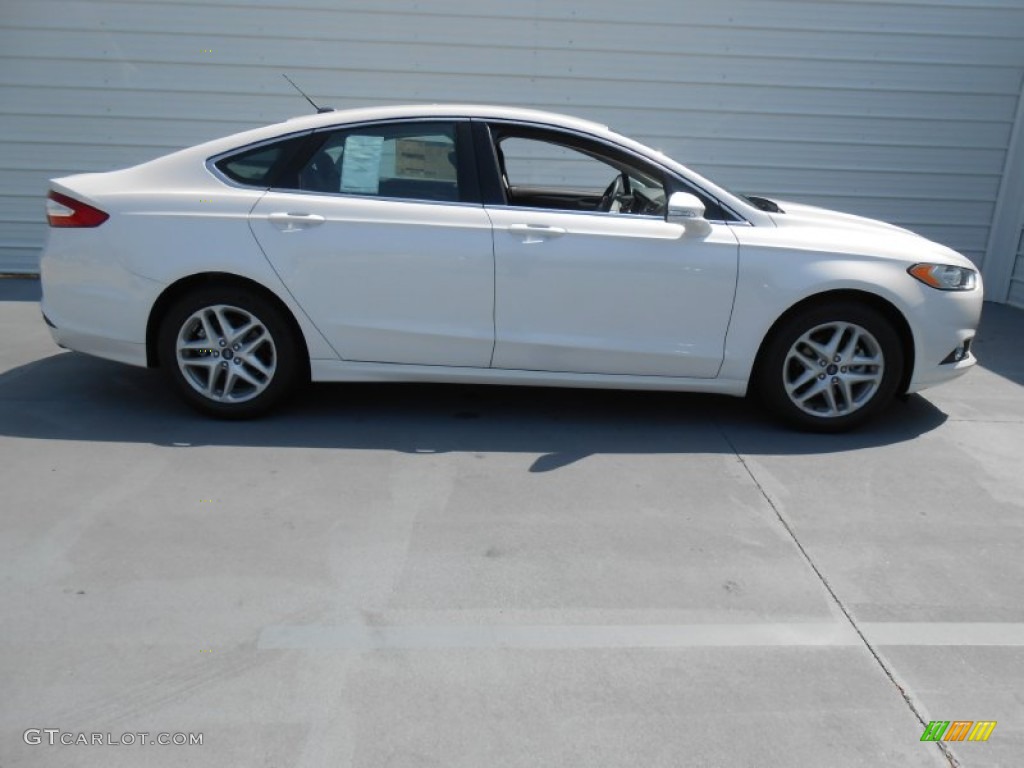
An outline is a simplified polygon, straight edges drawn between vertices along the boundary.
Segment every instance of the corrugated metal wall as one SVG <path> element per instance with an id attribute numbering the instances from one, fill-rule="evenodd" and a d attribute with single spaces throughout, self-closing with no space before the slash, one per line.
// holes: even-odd
<path id="1" fill-rule="evenodd" d="M 1015 257 L 1015 266 L 1012 273 L 1009 287 L 1008 300 L 1009 303 L 1019 307 L 1024 308 L 1024 228 L 1019 232 L 1018 243 L 1018 248 Z"/>
<path id="2" fill-rule="evenodd" d="M 646 141 L 738 191 L 760 192 L 888 219 L 948 244 L 982 261 L 1024 74 L 1024 2 L 1020 0 L 701 0 L 586 0 L 473 0 L 221 0 L 83 1 L 0 0 L 0 268 L 33 269 L 43 234 L 42 199 L 49 176 L 128 165 L 202 140 L 305 112 L 309 108 L 279 76 L 286 71 L 316 98 L 337 107 L 402 102 L 484 102 L 536 106 L 592 118 Z"/>

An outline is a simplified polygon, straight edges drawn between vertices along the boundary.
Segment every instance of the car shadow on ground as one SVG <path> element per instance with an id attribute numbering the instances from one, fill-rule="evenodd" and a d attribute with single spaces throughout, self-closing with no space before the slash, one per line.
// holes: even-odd
<path id="1" fill-rule="evenodd" d="M 978 358 L 980 366 L 1024 387 L 1024 310 L 1006 305 L 985 302 L 982 321 L 973 351 Z"/>
<path id="2" fill-rule="evenodd" d="M 212 420 L 190 411 L 165 385 L 159 372 L 129 367 L 66 351 L 0 374 L 0 434 L 35 439 L 154 444 L 179 447 L 220 445 L 262 447 L 385 450 L 414 454 L 506 452 L 539 455 L 530 468 L 535 472 L 552 471 L 595 454 L 698 454 L 731 453 L 787 455 L 840 452 L 910 440 L 941 425 L 947 416 L 919 395 L 897 400 L 878 418 L 853 434 L 815 435 L 792 431 L 768 418 L 755 403 L 731 397 L 674 393 L 491 386 L 409 384 L 318 384 L 304 387 L 287 406 L 261 419 L 242 422 Z"/>

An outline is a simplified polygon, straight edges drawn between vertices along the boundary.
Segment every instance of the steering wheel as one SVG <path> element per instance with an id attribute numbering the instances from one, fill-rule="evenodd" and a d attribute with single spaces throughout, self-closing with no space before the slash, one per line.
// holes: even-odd
<path id="1" fill-rule="evenodd" d="M 601 199 L 600 208 L 601 212 L 619 212 L 621 209 L 621 202 L 620 198 L 627 197 L 631 195 L 630 183 L 628 175 L 624 173 L 619 173 L 605 191 Z"/>

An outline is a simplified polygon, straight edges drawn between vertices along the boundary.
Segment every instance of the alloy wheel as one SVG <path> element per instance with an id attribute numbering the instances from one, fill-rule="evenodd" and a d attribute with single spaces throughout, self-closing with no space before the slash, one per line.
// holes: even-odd
<path id="1" fill-rule="evenodd" d="M 218 304 L 201 308 L 193 313 L 181 324 L 175 346 L 177 365 L 186 382 L 203 397 L 217 403 L 242 403 L 254 399 L 264 392 L 274 379 L 278 361 L 277 349 L 273 337 L 263 322 L 251 313 L 241 308 L 224 304 Z"/>
<path id="2" fill-rule="evenodd" d="M 803 412 L 819 418 L 837 418 L 853 413 L 871 402 L 881 386 L 885 372 L 885 358 L 880 343 L 866 328 L 851 322 L 837 321 L 819 325 L 803 333 L 791 346 L 786 356 L 782 370 L 784 389 L 791 402 Z"/>

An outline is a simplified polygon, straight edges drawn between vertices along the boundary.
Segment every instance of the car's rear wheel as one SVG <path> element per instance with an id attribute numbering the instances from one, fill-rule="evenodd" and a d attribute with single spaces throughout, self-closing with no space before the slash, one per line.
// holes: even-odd
<path id="1" fill-rule="evenodd" d="M 207 414 L 224 418 L 247 418 L 264 412 L 284 399 L 294 386 L 299 368 L 299 344 L 288 322 L 279 309 L 260 295 L 244 289 L 207 287 L 186 295 L 172 306 L 163 318 L 158 339 L 160 365 L 172 385 L 189 404 Z"/>
<path id="2" fill-rule="evenodd" d="M 758 389 L 767 405 L 777 414 L 795 426 L 815 431 L 838 432 L 856 427 L 872 417 L 890 401 L 900 381 L 903 370 L 902 348 L 896 331 L 884 315 L 869 306 L 844 301 L 828 305 L 812 306 L 789 317 L 774 331 L 761 356 L 756 376 Z"/>

